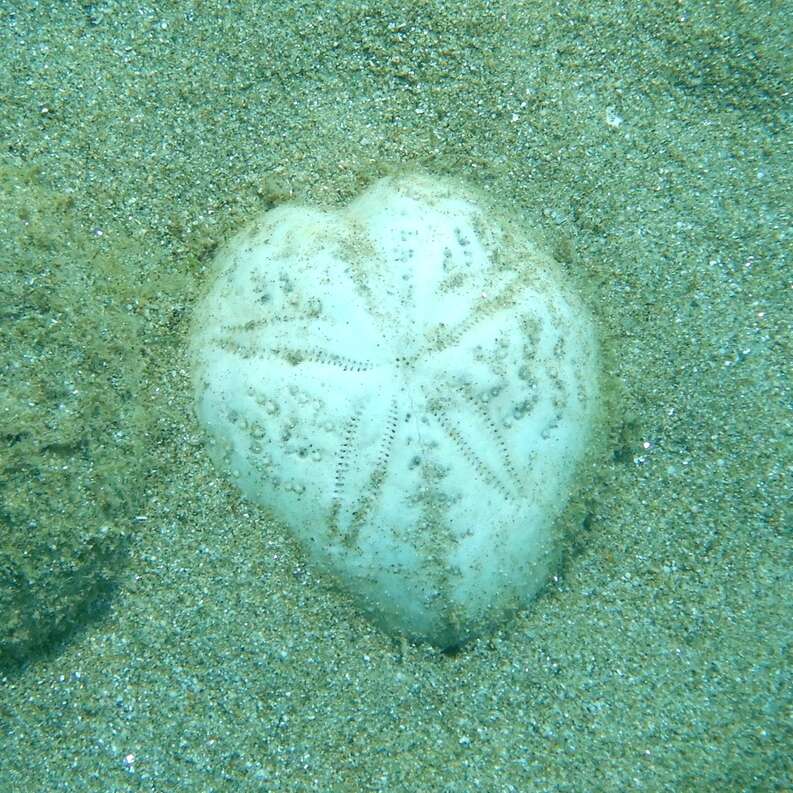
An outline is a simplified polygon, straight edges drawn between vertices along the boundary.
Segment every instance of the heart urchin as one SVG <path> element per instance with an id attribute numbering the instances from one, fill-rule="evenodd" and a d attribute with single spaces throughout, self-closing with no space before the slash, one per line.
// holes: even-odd
<path id="1" fill-rule="evenodd" d="M 576 466 L 586 451 L 597 409 L 598 365 L 592 324 L 582 304 L 564 283 L 556 265 L 510 221 L 496 215 L 468 188 L 447 181 L 411 175 L 378 181 L 345 209 L 331 212 L 290 205 L 268 212 L 237 236 L 218 254 L 216 276 L 195 314 L 192 349 L 198 415 L 218 466 L 229 472 L 247 496 L 267 506 L 290 527 L 312 556 L 338 579 L 377 620 L 394 631 L 446 646 L 458 643 L 532 598 L 547 578 L 555 557 L 554 522 L 567 500 Z"/>

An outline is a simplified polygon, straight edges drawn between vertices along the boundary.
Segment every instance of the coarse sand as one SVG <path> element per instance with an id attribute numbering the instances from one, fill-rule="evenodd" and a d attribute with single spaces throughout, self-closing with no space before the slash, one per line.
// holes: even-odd
<path id="1" fill-rule="evenodd" d="M 36 244 L 39 268 L 27 277 L 0 245 L 0 272 L 25 287 L 83 260 L 93 287 L 34 311 L 52 325 L 108 310 L 130 314 L 123 341 L 136 352 L 134 385 L 119 353 L 119 377 L 103 379 L 142 428 L 134 445 L 121 425 L 89 440 L 47 446 L 80 476 L 116 447 L 137 456 L 134 509 L 111 512 L 130 542 L 111 595 L 99 613 L 0 671 L 0 790 L 6 793 L 49 791 L 488 791 L 785 791 L 793 788 L 791 666 L 791 214 L 789 5 L 758 2 L 431 0 L 129 3 L 0 3 L 0 188 Z M 614 388 L 609 447 L 569 523 L 563 566 L 535 603 L 497 632 L 451 654 L 395 640 L 370 625 L 335 588 L 314 572 L 282 526 L 243 497 L 211 466 L 193 412 L 184 341 L 217 244 L 256 212 L 289 199 L 340 206 L 376 178 L 413 167 L 465 178 L 542 226 L 538 231 L 591 305 L 609 353 L 607 374 Z M 19 501 L 27 495 L 13 447 L 42 429 L 1 425 L 0 484 Z M 65 383 L 32 396 L 58 407 L 79 392 L 86 365 L 41 356 L 47 378 Z M 45 211 L 81 229 L 68 237 L 34 228 Z M 21 368 L 49 343 L 44 331 L 18 342 Z M 18 384 L 11 364 L 0 371 L 0 412 Z M 0 321 L 19 324 L 23 312 L 5 304 Z M 0 503 L 0 532 L 11 525 L 11 511 Z M 98 427 L 85 406 L 86 434 Z"/>

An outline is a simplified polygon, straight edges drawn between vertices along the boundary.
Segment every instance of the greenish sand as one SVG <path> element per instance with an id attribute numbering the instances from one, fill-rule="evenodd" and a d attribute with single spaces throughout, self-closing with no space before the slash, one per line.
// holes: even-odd
<path id="1" fill-rule="evenodd" d="M 791 219 L 789 3 L 782 2 L 394 2 L 208 2 L 151 3 L 0 3 L 0 206 L 4 234 L 0 254 L 0 659 L 0 791 L 493 791 L 784 791 L 792 789 L 791 621 Z M 413 167 L 464 177 L 511 206 L 538 229 L 592 305 L 606 342 L 614 397 L 608 450 L 569 516 L 563 567 L 535 604 L 498 632 L 449 655 L 396 641 L 369 625 L 335 589 L 314 574 L 287 533 L 212 469 L 194 420 L 184 351 L 190 313 L 217 243 L 255 212 L 289 198 L 332 205 L 344 202 L 379 175 Z"/>

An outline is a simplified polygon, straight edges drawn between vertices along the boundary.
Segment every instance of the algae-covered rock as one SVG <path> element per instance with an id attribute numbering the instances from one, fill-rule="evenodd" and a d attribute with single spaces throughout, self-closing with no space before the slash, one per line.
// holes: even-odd
<path id="1" fill-rule="evenodd" d="M 64 635 L 102 607 L 124 558 L 134 509 L 141 492 L 143 411 L 137 398 L 143 357 L 137 339 L 140 319 L 127 306 L 130 289 L 127 252 L 110 254 L 70 216 L 69 199 L 43 188 L 32 173 L 0 164 L 0 407 L 0 664 L 18 661 Z"/>

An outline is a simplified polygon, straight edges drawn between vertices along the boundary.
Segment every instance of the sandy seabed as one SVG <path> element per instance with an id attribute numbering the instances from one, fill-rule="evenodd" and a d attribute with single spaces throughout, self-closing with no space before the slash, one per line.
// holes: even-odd
<path id="1" fill-rule="evenodd" d="M 136 250 L 117 271 L 145 363 L 136 398 L 150 419 L 141 453 L 146 462 L 138 508 L 126 521 L 132 548 L 107 611 L 48 651 L 0 673 L 0 790 L 29 791 L 782 791 L 791 789 L 791 405 L 790 162 L 783 148 L 790 136 L 789 45 L 784 3 L 589 2 L 210 2 L 150 6 L 114 2 L 0 5 L 0 123 L 2 163 L 68 200 L 70 216 L 85 230 L 87 269 L 97 251 Z M 608 375 L 617 394 L 609 448 L 582 499 L 586 516 L 570 537 L 559 574 L 528 611 L 453 655 L 396 641 L 377 630 L 306 564 L 299 548 L 265 512 L 244 501 L 208 460 L 193 414 L 185 348 L 191 307 L 201 290 L 215 246 L 254 212 L 288 199 L 338 206 L 379 175 L 416 167 L 469 179 L 523 215 L 541 234 L 592 306 L 608 350 Z M 78 299 L 73 312 L 100 310 Z"/>

